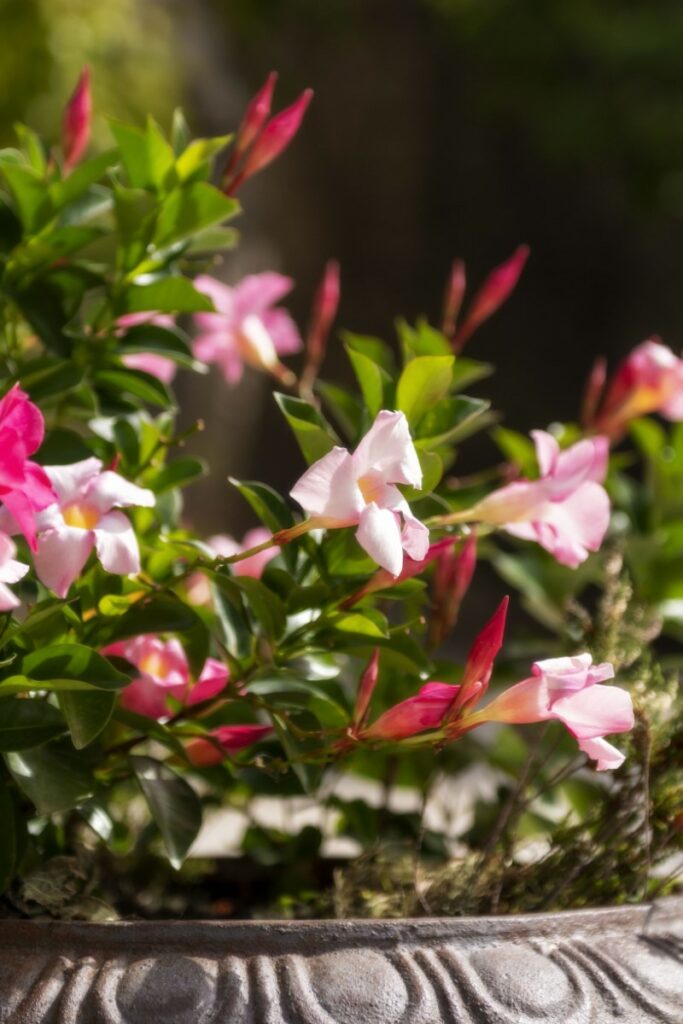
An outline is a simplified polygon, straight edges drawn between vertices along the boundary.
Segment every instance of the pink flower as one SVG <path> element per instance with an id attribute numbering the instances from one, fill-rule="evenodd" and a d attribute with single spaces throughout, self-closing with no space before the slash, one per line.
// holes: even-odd
<path id="1" fill-rule="evenodd" d="M 306 89 L 293 104 L 284 109 L 268 121 L 262 129 L 258 124 L 258 132 L 238 174 L 233 177 L 230 174 L 224 184 L 224 188 L 228 195 L 233 195 L 243 183 L 275 160 L 289 145 L 297 133 L 313 94 L 312 89 Z M 269 98 L 266 92 L 266 99 L 269 106 Z M 264 89 L 268 88 L 268 81 Z"/>
<path id="2" fill-rule="evenodd" d="M 225 688 L 229 679 L 228 669 L 220 662 L 212 658 L 207 659 L 197 681 L 192 680 L 186 654 L 181 644 L 175 639 L 163 640 L 153 635 L 143 635 L 130 640 L 114 643 L 103 649 L 102 654 L 122 657 L 138 669 L 140 674 L 121 692 L 121 704 L 129 710 L 153 719 L 163 719 L 172 713 L 167 698 L 172 698 L 186 707 L 211 699 Z"/>
<path id="3" fill-rule="evenodd" d="M 55 493 L 45 472 L 40 466 L 27 458 L 41 446 L 44 435 L 44 422 L 42 413 L 15 384 L 0 401 L 0 503 L 5 505 L 4 514 L 6 526 L 16 526 L 15 532 L 23 532 L 32 550 L 36 550 L 36 514 L 55 501 Z"/>
<path id="4" fill-rule="evenodd" d="M 263 527 L 258 527 L 246 532 L 241 543 L 227 535 L 214 535 L 206 543 L 215 556 L 228 557 L 257 546 L 271 538 L 271 533 Z M 268 563 L 278 554 L 278 549 L 274 547 L 257 553 L 234 564 L 232 573 L 236 576 L 246 576 L 259 579 Z M 208 581 L 201 571 L 193 574 L 188 581 L 188 597 L 191 603 L 199 605 L 209 604 L 211 600 L 211 593 Z"/>
<path id="5" fill-rule="evenodd" d="M 79 163 L 88 145 L 90 134 L 92 107 L 90 76 L 90 69 L 86 66 L 81 73 L 75 89 L 65 108 L 62 126 L 62 144 L 64 155 L 64 170 L 68 173 Z"/>
<path id="6" fill-rule="evenodd" d="M 596 428 L 613 437 L 618 437 L 630 420 L 655 411 L 671 421 L 683 421 L 683 361 L 657 339 L 649 339 L 634 349 L 617 370 L 597 419 Z"/>
<path id="7" fill-rule="evenodd" d="M 609 524 L 610 505 L 607 493 L 601 485 L 606 473 L 608 446 L 607 438 L 599 436 L 582 440 L 562 452 L 553 436 L 543 431 L 533 431 L 541 478 L 514 482 L 492 493 L 467 512 L 466 517 L 498 526 L 514 536 L 538 542 L 562 564 L 575 567 L 587 558 L 589 552 L 599 550 Z"/>
<path id="8" fill-rule="evenodd" d="M 396 483 L 420 488 L 422 480 L 422 472 L 404 413 L 384 410 L 378 413 L 373 425 L 352 454 L 342 447 L 334 447 L 329 453 L 312 465 L 289 493 L 305 510 L 317 526 L 328 528 L 356 526 L 356 538 L 367 553 L 382 567 L 394 576 L 401 574 L 405 554 L 417 561 L 424 559 L 429 548 L 429 530 L 412 514 Z"/>
<path id="9" fill-rule="evenodd" d="M 20 603 L 18 599 L 12 592 L 7 585 L 16 583 L 24 577 L 28 571 L 29 566 L 15 560 L 16 549 L 14 544 L 10 538 L 4 534 L 0 532 L 0 611 L 4 612 L 17 607 Z"/>
<path id="10" fill-rule="evenodd" d="M 511 687 L 496 698 L 486 708 L 463 720 L 468 728 L 489 721 L 512 723 L 529 723 L 552 719 L 560 720 L 578 740 L 580 749 L 597 762 L 597 771 L 618 768 L 624 762 L 624 756 L 604 739 L 605 735 L 629 731 L 635 723 L 630 693 L 618 687 L 598 685 L 614 676 L 613 666 L 608 663 L 593 665 L 590 654 L 585 653 L 571 658 L 564 657 L 534 663 L 531 677 Z"/>
<path id="11" fill-rule="evenodd" d="M 302 342 L 295 324 L 287 312 L 280 308 L 272 308 L 293 286 L 292 279 L 273 272 L 247 276 L 236 286 L 230 287 L 207 275 L 200 275 L 195 281 L 195 286 L 213 301 L 216 312 L 195 314 L 195 322 L 199 331 L 193 346 L 195 356 L 206 363 L 217 363 L 228 383 L 235 383 L 241 379 L 244 362 L 283 379 L 293 376 L 279 362 L 278 355 L 288 355 L 301 350 Z"/>
<path id="12" fill-rule="evenodd" d="M 477 328 L 486 320 L 491 317 L 510 296 L 516 287 L 529 255 L 529 247 L 521 244 L 511 257 L 491 272 L 471 302 L 465 321 L 457 332 L 454 341 L 456 349 L 460 351 Z"/>
<path id="13" fill-rule="evenodd" d="M 423 731 L 439 729 L 464 712 L 467 706 L 478 701 L 485 692 L 491 676 L 495 659 L 502 645 L 508 599 L 505 598 L 492 617 L 475 639 L 466 662 L 461 683 L 457 685 L 440 682 L 430 682 L 422 686 L 416 695 L 399 703 L 384 713 L 370 727 L 354 728 L 352 734 L 363 740 L 400 741 Z M 358 707 L 353 721 L 363 723 L 371 695 L 362 682 L 359 692 L 363 715 L 359 718 Z"/>
<path id="14" fill-rule="evenodd" d="M 115 509 L 135 506 L 153 507 L 155 499 L 151 491 L 136 486 L 110 470 L 102 471 L 102 462 L 95 457 L 69 465 L 48 467 L 46 471 L 58 500 L 39 514 L 37 519 L 38 541 L 34 562 L 37 575 L 42 583 L 63 598 L 83 568 L 94 547 L 102 567 L 108 572 L 123 575 L 140 572 L 138 540 L 127 517 Z"/>
<path id="15" fill-rule="evenodd" d="M 143 371 L 157 378 L 165 384 L 170 384 L 175 377 L 177 370 L 176 363 L 170 359 L 152 352 L 122 354 L 122 362 L 129 368 Z M 148 324 L 170 330 L 176 326 L 173 316 L 152 311 L 127 314 L 118 318 L 116 322 L 118 334 L 123 334 L 131 328 Z"/>
<path id="16" fill-rule="evenodd" d="M 209 766 L 221 763 L 226 758 L 254 744 L 272 732 L 272 727 L 266 725 L 245 724 L 218 727 L 210 732 L 211 739 L 199 737 L 188 742 L 186 746 L 186 753 L 189 761 L 198 767 Z"/>

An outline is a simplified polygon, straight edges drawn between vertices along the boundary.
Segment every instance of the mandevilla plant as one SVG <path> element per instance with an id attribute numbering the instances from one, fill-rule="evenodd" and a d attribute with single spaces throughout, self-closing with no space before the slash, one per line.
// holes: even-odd
<path id="1" fill-rule="evenodd" d="M 115 903 L 117 893 L 94 865 L 115 853 L 131 871 L 150 845 L 179 869 L 199 831 L 204 806 L 246 807 L 257 795 L 310 795 L 333 816 L 332 833 L 350 838 L 367 856 L 336 875 L 336 912 L 385 913 L 554 906 L 636 898 L 674 884 L 656 868 L 680 846 L 683 730 L 672 655 L 658 664 L 650 646 L 664 628 L 675 641 L 683 637 L 683 427 L 669 433 L 644 413 L 683 421 L 683 363 L 658 340 L 636 348 L 609 381 L 600 361 L 590 379 L 581 422 L 521 435 L 497 425 L 486 400 L 465 395 L 491 368 L 461 354 L 466 342 L 514 291 L 529 254 L 525 246 L 491 273 L 460 316 L 466 288 L 464 264 L 452 267 L 441 326 L 398 324 L 398 350 L 376 338 L 342 335 L 358 390 L 319 379 L 339 300 L 339 267 L 326 267 L 305 340 L 281 303 L 294 282 L 267 270 L 229 286 L 206 272 L 236 244 L 237 192 L 293 140 L 311 98 L 311 91 L 271 118 L 274 73 L 249 105 L 236 136 L 192 140 L 178 112 L 169 139 L 152 119 L 142 129 L 111 121 L 112 149 L 87 158 L 91 111 L 89 74 L 85 71 L 65 112 L 61 145 L 48 148 L 28 127 L 18 127 L 18 148 L 0 151 L 1 366 L 0 387 L 0 886 L 11 911 L 93 915 L 65 891 L 55 905 L 35 880 L 66 856 L 88 857 L 95 892 Z M 240 543 L 227 534 L 201 540 L 184 523 L 181 493 L 205 468 L 182 450 L 192 437 L 175 432 L 172 384 L 177 371 L 201 372 L 214 363 L 231 389 L 247 368 L 267 374 L 281 390 L 274 396 L 308 466 L 284 498 L 264 483 L 233 481 L 259 521 Z M 480 558 L 521 595 L 525 637 L 502 655 L 507 597 L 473 640 L 462 667 L 447 646 Z M 289 834 L 253 822 L 234 843 L 261 866 L 318 859 L 324 827 Z M 437 781 L 456 792 L 470 768 L 488 780 L 457 840 L 432 824 L 425 810 Z M 342 775 L 381 781 L 386 799 L 396 784 L 421 794 L 422 812 L 408 814 L 333 790 Z M 323 885 L 289 872 L 264 896 L 286 912 L 329 912 Z M 506 462 L 468 478 L 450 476 L 461 441 L 488 427 Z M 630 432 L 646 468 L 633 472 L 634 454 L 609 450 Z M 391 882 L 392 897 L 375 900 L 377 863 Z M 423 873 L 420 885 L 405 882 L 405 848 Z M 545 843 L 531 860 L 517 857 L 525 840 Z M 302 352 L 299 373 L 284 360 Z M 499 654 L 495 693 L 488 693 Z"/>

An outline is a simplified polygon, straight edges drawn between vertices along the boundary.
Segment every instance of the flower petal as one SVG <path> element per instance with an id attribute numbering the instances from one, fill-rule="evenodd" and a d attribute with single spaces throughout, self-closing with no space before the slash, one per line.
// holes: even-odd
<path id="1" fill-rule="evenodd" d="M 337 446 L 311 466 L 302 476 L 290 492 L 290 496 L 296 501 L 312 516 L 318 516 L 337 521 L 340 526 L 356 523 L 363 507 L 363 500 L 356 484 L 353 459 L 347 450 Z"/>
<path id="2" fill-rule="evenodd" d="M 38 541 L 38 548 L 34 556 L 34 567 L 40 581 L 62 599 L 66 596 L 71 585 L 81 572 L 93 547 L 94 537 L 93 532 L 62 524 L 41 534 Z"/>
<path id="3" fill-rule="evenodd" d="M 401 483 L 420 488 L 422 481 L 422 472 L 416 450 L 413 443 L 407 419 L 402 412 L 383 410 L 378 413 L 371 428 L 359 443 L 352 456 L 358 478 L 370 472 L 381 475 L 387 483 Z"/>
<path id="4" fill-rule="evenodd" d="M 106 513 L 113 507 L 154 507 L 155 497 L 151 490 L 139 487 L 113 471 L 105 471 L 98 475 L 87 487 L 83 496 L 84 500 L 95 507 L 101 512 Z"/>
<path id="5" fill-rule="evenodd" d="M 590 758 L 597 762 L 595 767 L 597 771 L 613 770 L 619 768 L 625 759 L 625 755 L 621 753 L 618 749 L 602 738 L 581 739 L 578 746 Z"/>
<path id="6" fill-rule="evenodd" d="M 394 576 L 399 576 L 403 563 L 403 550 L 400 524 L 398 515 L 390 510 L 379 508 L 374 502 L 365 506 L 360 516 L 356 537 L 359 543 L 375 562 Z"/>
<path id="7" fill-rule="evenodd" d="M 578 739 L 589 739 L 627 731 L 634 727 L 634 715 L 631 697 L 627 691 L 617 686 L 605 686 L 596 684 L 559 698 L 551 703 L 552 716 L 561 720 Z"/>
<path id="8" fill-rule="evenodd" d="M 137 538 L 131 524 L 124 513 L 112 511 L 102 516 L 98 525 L 93 531 L 98 558 L 104 569 L 108 572 L 120 575 L 134 574 L 140 572 L 140 559 Z"/>
<path id="9" fill-rule="evenodd" d="M 229 672 L 226 666 L 214 658 L 207 658 L 198 680 L 190 690 L 186 702 L 189 706 L 209 699 L 215 696 L 223 690 L 229 681 Z"/>
<path id="10" fill-rule="evenodd" d="M 291 278 L 275 272 L 264 272 L 259 274 L 249 275 L 242 279 L 233 289 L 235 316 L 240 320 L 251 314 L 259 314 L 275 304 L 293 289 L 294 283 Z"/>

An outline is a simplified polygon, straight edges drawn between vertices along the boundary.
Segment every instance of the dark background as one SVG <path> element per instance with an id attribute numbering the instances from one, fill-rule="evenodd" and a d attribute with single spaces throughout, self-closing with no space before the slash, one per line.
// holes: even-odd
<path id="1" fill-rule="evenodd" d="M 444 281 L 453 256 L 465 257 L 470 281 L 476 283 L 522 241 L 531 246 L 531 258 L 518 290 L 505 309 L 476 336 L 469 354 L 497 363 L 497 375 L 483 386 L 510 425 L 522 430 L 575 416 L 585 376 L 597 352 L 615 359 L 652 332 L 678 350 L 683 318 L 679 285 L 683 230 L 683 6 L 676 0 L 219 0 L 107 0 L 0 0 L 0 130 L 6 142 L 18 116 L 53 136 L 62 105 L 84 61 L 94 70 L 98 140 L 106 141 L 105 113 L 138 119 L 149 109 L 167 126 L 173 106 L 182 104 L 196 133 L 222 133 L 236 126 L 246 101 L 273 67 L 281 72 L 275 106 L 286 105 L 307 85 L 317 94 L 299 137 L 281 161 L 243 189 L 242 246 L 218 271 L 231 281 L 248 272 L 278 268 L 297 282 L 288 306 L 304 329 L 314 288 L 327 258 L 338 257 L 342 266 L 341 327 L 390 338 L 395 315 L 438 317 Z M 212 478 L 192 489 L 187 511 L 199 528 L 240 534 L 252 521 L 240 498 L 232 496 L 224 477 L 262 478 L 285 492 L 302 467 L 297 451 L 271 403 L 267 381 L 253 373 L 234 391 L 214 372 L 206 379 L 183 377 L 179 389 L 186 416 L 202 415 L 208 428 L 193 444 L 212 462 Z M 496 456 L 483 440 L 463 450 L 462 469 Z M 339 342 L 331 344 L 327 374 L 348 375 Z"/>

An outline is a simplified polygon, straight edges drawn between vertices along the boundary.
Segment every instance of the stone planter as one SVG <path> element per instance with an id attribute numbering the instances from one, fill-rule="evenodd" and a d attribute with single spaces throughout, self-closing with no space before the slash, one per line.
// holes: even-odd
<path id="1" fill-rule="evenodd" d="M 683 1022 L 683 897 L 647 906 L 522 917 L 418 920 L 278 923 L 127 923 L 108 925 L 5 921 L 0 923 L 0 1021 L 4 1024 L 448 1024 L 577 1024 Z"/>

